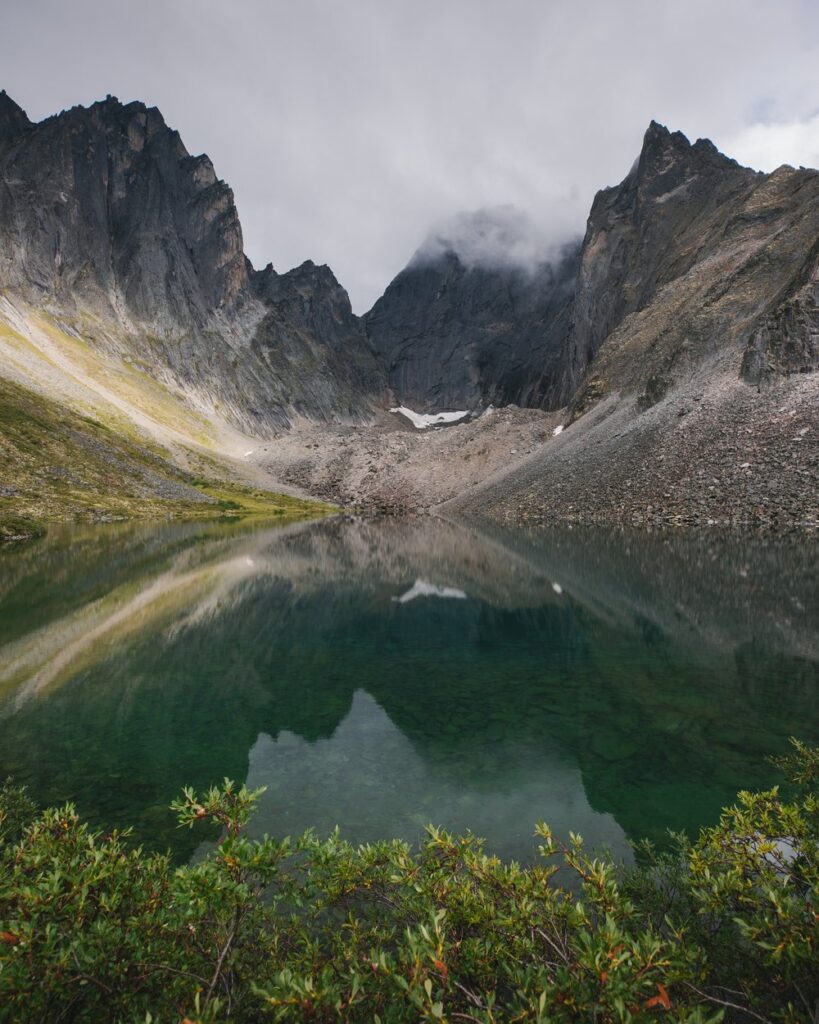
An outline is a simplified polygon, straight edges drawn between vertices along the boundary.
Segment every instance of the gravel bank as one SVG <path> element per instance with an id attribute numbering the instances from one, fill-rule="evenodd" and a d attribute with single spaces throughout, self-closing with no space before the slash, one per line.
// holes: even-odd
<path id="1" fill-rule="evenodd" d="M 254 457 L 276 485 L 296 488 L 315 497 L 378 514 L 425 514 L 441 503 L 468 492 L 542 449 L 551 440 L 553 427 L 560 422 L 561 414 L 513 407 L 489 411 L 469 422 L 418 430 L 397 414 L 384 413 L 368 426 L 331 426 L 303 423 L 281 437 L 260 447 Z"/>
<path id="2" fill-rule="evenodd" d="M 722 373 L 711 379 L 701 377 L 640 414 L 632 397 L 610 396 L 519 466 L 446 504 L 447 511 L 518 522 L 578 521 L 684 525 L 742 525 L 773 529 L 814 528 L 819 524 L 819 378 L 815 374 L 781 379 L 761 392 L 730 375 Z"/>
<path id="3" fill-rule="evenodd" d="M 317 497 L 375 514 L 440 514 L 518 523 L 587 522 L 651 525 L 734 525 L 775 530 L 814 528 L 819 524 L 819 375 L 808 374 L 782 378 L 761 390 L 738 379 L 734 367 L 715 362 L 648 409 L 640 409 L 635 396 L 610 395 L 557 435 L 552 432 L 567 415 L 508 407 L 491 411 L 467 423 L 419 431 L 397 416 L 386 413 L 364 428 L 305 424 L 259 449 L 254 458 L 276 485 L 293 487 Z"/>

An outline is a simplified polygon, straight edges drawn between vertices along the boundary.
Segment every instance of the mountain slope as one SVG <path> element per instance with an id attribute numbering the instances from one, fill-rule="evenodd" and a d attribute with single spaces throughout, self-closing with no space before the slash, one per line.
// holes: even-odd
<path id="1" fill-rule="evenodd" d="M 731 521 L 784 525 L 819 522 L 816 432 L 819 428 L 817 304 L 819 297 L 819 172 L 784 167 L 766 176 L 739 167 L 703 142 L 693 144 L 653 123 L 636 166 L 619 186 L 597 194 L 584 241 L 571 327 L 566 340 L 567 363 L 581 383 L 570 405 L 567 429 L 507 475 L 450 507 L 514 518 L 621 518 L 686 522 Z"/>
<path id="2" fill-rule="evenodd" d="M 651 124 L 636 168 L 618 187 L 597 194 L 584 243 L 571 332 L 568 340 L 569 352 L 582 372 L 595 359 L 573 405 L 577 411 L 611 390 L 639 391 L 641 407 L 648 407 L 676 383 L 683 381 L 705 360 L 722 359 L 739 375 L 737 354 L 760 343 L 751 341 L 757 331 L 795 291 L 816 277 L 819 253 L 819 172 L 783 167 L 769 175 L 757 174 L 723 157 L 706 141 L 690 145 L 682 135 Z M 812 353 L 791 367 L 782 362 L 780 371 L 817 369 L 815 345 Z M 808 306 L 816 301 L 812 293 L 803 297 Z"/>
<path id="3" fill-rule="evenodd" d="M 87 108 L 77 107 L 34 125 L 4 92 L 0 98 L 0 237 L 3 241 L 0 288 L 23 322 L 34 313 L 51 317 L 63 332 L 79 336 L 93 350 L 136 365 L 181 397 L 183 403 L 249 436 L 268 436 L 300 415 L 321 420 L 363 419 L 389 400 L 385 378 L 362 330 L 355 326 L 347 297 L 327 268 L 304 265 L 298 278 L 276 274 L 271 267 L 257 275 L 243 253 L 241 228 L 230 188 L 218 179 L 207 156 L 191 156 L 157 110 L 136 102 L 123 105 L 112 96 Z M 320 293 L 334 292 L 333 313 L 318 318 L 305 312 L 305 278 Z M 317 351 L 321 353 L 323 387 L 310 390 Z"/>
<path id="4" fill-rule="evenodd" d="M 324 511 L 313 503 L 252 488 L 214 482 L 214 466 L 203 462 L 201 469 L 211 477 L 211 482 L 182 471 L 168 460 L 160 450 L 128 438 L 88 416 L 82 416 L 0 376 L 0 540 L 25 538 L 39 521 L 79 520 L 106 521 L 136 518 L 190 517 L 259 512 L 269 515 L 304 515 Z"/>

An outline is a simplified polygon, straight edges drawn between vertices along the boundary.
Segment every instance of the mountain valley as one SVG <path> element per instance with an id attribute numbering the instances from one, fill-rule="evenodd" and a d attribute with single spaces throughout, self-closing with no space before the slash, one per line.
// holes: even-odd
<path id="1" fill-rule="evenodd" d="M 558 239 L 533 260 L 515 257 L 517 222 L 490 210 L 462 216 L 459 229 L 493 245 L 491 258 L 467 251 L 460 236 L 434 231 L 367 314 L 358 317 L 330 268 L 309 262 L 285 273 L 254 268 L 246 256 L 233 194 L 205 156 L 192 156 L 155 108 L 108 99 L 33 123 L 5 92 L 0 94 L 0 380 L 0 516 L 64 519 L 190 514 L 191 508 L 218 505 L 225 487 L 286 493 L 294 504 L 309 497 L 371 512 L 425 512 L 514 521 L 584 520 L 687 524 L 742 523 L 778 529 L 815 526 L 819 520 L 819 171 L 784 167 L 766 175 L 740 166 L 704 139 L 694 143 L 652 121 L 635 165 L 620 184 L 597 193 L 583 240 Z M 422 413 L 465 412 L 455 425 L 418 430 L 393 410 L 401 404 Z"/>

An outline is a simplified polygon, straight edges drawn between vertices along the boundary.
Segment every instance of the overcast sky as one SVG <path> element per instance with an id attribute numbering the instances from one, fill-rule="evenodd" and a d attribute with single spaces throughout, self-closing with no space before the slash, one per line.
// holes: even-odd
<path id="1" fill-rule="evenodd" d="M 444 0 L 107 0 L 2 0 L 3 56 L 0 83 L 35 119 L 112 94 L 158 106 L 192 153 L 207 152 L 235 193 L 248 254 L 257 267 L 270 260 L 282 271 L 309 258 L 332 267 L 360 313 L 367 309 L 436 223 L 464 210 L 510 204 L 527 212 L 557 238 L 582 229 L 596 189 L 622 180 L 639 151 L 643 133 L 652 117 L 694 139 L 705 136 L 743 163 L 767 170 L 785 162 L 819 167 L 819 2 L 813 0 Z"/>

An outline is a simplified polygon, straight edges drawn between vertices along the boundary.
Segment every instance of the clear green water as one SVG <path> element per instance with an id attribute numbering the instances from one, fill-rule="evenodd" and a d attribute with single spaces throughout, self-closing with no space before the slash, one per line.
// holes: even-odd
<path id="1" fill-rule="evenodd" d="M 293 834 L 311 825 L 324 834 L 336 824 L 356 842 L 395 835 L 416 839 L 427 822 L 482 834 L 499 854 L 528 860 L 534 853 L 533 824 L 544 819 L 562 836 L 573 828 L 594 845 L 628 857 L 628 840 L 711 823 L 736 791 L 777 781 L 764 757 L 784 749 L 789 735 L 819 742 L 819 625 L 816 614 L 816 547 L 807 541 L 731 541 L 708 533 L 669 536 L 585 530 L 490 533 L 434 521 L 371 523 L 336 520 L 282 527 L 190 524 L 64 530 L 21 550 L 0 551 L 0 775 L 13 774 L 43 803 L 71 800 L 98 826 L 133 824 L 139 841 L 185 858 L 201 840 L 176 828 L 167 806 L 185 783 L 201 788 L 226 776 L 267 787 L 254 828 L 276 834 Z"/>

